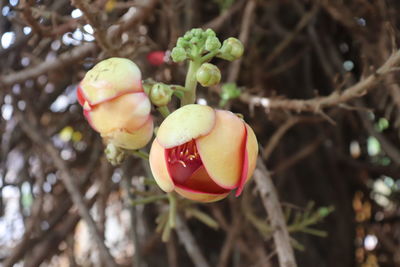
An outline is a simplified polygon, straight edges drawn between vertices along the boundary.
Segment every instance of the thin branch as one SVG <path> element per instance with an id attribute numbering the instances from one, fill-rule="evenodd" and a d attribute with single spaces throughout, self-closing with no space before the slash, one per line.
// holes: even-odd
<path id="1" fill-rule="evenodd" d="M 293 31 L 284 39 L 279 43 L 269 55 L 265 61 L 265 65 L 267 66 L 271 64 L 292 42 L 301 30 L 306 26 L 307 26 L 310 21 L 315 15 L 318 10 L 318 5 L 314 5 L 310 12 L 305 13 L 298 23 Z"/>
<path id="2" fill-rule="evenodd" d="M 34 126 L 27 120 L 20 117 L 19 120 L 21 127 L 27 136 L 34 142 L 42 146 L 52 158 L 56 167 L 61 171 L 61 179 L 71 197 L 73 202 L 77 208 L 81 217 L 87 224 L 90 232 L 100 251 L 100 253 L 109 267 L 117 266 L 108 249 L 105 245 L 101 236 L 98 230 L 95 222 L 92 218 L 78 187 L 75 182 L 77 179 L 72 174 L 70 170 L 60 156 L 59 152 L 49 140 L 51 138 L 47 138 L 41 134 L 40 130 Z"/>
<path id="3" fill-rule="evenodd" d="M 323 97 L 318 97 L 307 100 L 293 99 L 283 99 L 254 96 L 247 93 L 241 94 L 240 100 L 251 105 L 260 106 L 267 110 L 271 109 L 294 110 L 292 111 L 303 112 L 307 111 L 310 112 L 319 113 L 322 109 L 335 106 L 363 96 L 376 85 L 389 73 L 391 73 L 392 69 L 400 63 L 400 49 L 390 56 L 387 60 L 378 70 L 341 92 L 337 91 L 332 92 L 330 95 Z"/>
<path id="4" fill-rule="evenodd" d="M 56 70 L 69 65 L 86 57 L 91 53 L 95 52 L 97 47 L 94 43 L 88 43 L 83 45 L 82 45 L 68 51 L 55 58 L 46 59 L 44 62 L 32 67 L 7 75 L 0 77 L 0 84 L 4 86 L 8 86 L 25 81 L 26 80 L 37 77 L 47 72 Z"/>
<path id="5" fill-rule="evenodd" d="M 183 244 L 189 256 L 193 262 L 193 264 L 197 267 L 208 267 L 210 266 L 206 260 L 190 230 L 186 224 L 186 223 L 177 213 L 176 230 L 176 231 L 180 240 Z"/>
<path id="6" fill-rule="evenodd" d="M 256 6 L 256 2 L 255 0 L 251 0 L 249 1 L 248 1 L 245 8 L 241 26 L 239 38 L 241 42 L 242 42 L 245 47 L 247 44 L 250 32 L 250 27 L 254 12 Z M 242 62 L 242 58 L 240 58 L 232 63 L 231 67 L 229 71 L 229 75 L 227 79 L 228 82 L 235 82 L 237 79 L 240 71 L 240 67 Z"/>
<path id="7" fill-rule="evenodd" d="M 37 77 L 50 71 L 54 71 L 66 66 L 70 65 L 86 57 L 90 54 L 96 52 L 98 46 L 94 43 L 87 43 L 76 47 L 62 54 L 55 58 L 48 59 L 41 63 L 11 74 L 0 76 L 0 85 L 4 86 L 8 86 L 25 81 L 26 80 Z M 119 35 L 143 19 L 148 12 L 154 7 L 157 0 L 153 0 L 149 1 L 140 1 L 144 3 L 139 10 L 135 9 L 129 9 L 127 13 L 123 15 L 118 23 L 109 27 L 107 31 L 107 39 L 111 42 Z"/>
<path id="8" fill-rule="evenodd" d="M 258 158 L 257 163 L 257 167 L 254 173 L 254 178 L 262 200 L 262 203 L 268 214 L 271 227 L 274 229 L 273 236 L 278 256 L 279 263 L 281 267 L 297 267 L 294 254 L 293 249 L 290 243 L 290 238 L 280 202 L 279 203 L 278 194 L 273 183 L 270 175 L 261 158 Z"/>
<path id="9" fill-rule="evenodd" d="M 246 1 L 242 1 L 236 1 L 229 9 L 225 10 L 217 17 L 208 22 L 201 27 L 205 29 L 210 28 L 216 31 L 217 31 L 223 26 L 224 22 L 232 16 L 241 9 L 243 5 Z"/>

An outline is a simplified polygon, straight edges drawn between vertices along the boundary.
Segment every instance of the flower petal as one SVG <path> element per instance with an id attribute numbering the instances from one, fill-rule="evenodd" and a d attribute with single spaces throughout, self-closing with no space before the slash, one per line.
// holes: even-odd
<path id="1" fill-rule="evenodd" d="M 157 135 L 158 142 L 165 148 L 170 148 L 181 145 L 198 137 L 208 134 L 214 126 L 215 122 L 215 111 L 211 107 L 202 105 L 193 104 L 182 107 L 171 114 L 164 120 L 159 129 Z"/>
<path id="2" fill-rule="evenodd" d="M 229 193 L 229 192 L 221 194 L 217 194 L 205 193 L 195 191 L 179 186 L 175 186 L 175 191 L 182 196 L 186 198 L 194 201 L 203 202 L 214 202 L 222 199 L 226 197 Z"/>
<path id="3" fill-rule="evenodd" d="M 86 101 L 83 95 L 82 90 L 80 84 L 77 88 L 77 97 L 78 103 L 82 106 L 84 106 L 84 104 Z"/>
<path id="4" fill-rule="evenodd" d="M 256 164 L 257 157 L 258 153 L 258 146 L 256 137 L 252 129 L 248 124 L 244 123 L 246 128 L 246 139 L 243 150 L 244 157 L 243 160 L 243 167 L 240 180 L 235 196 L 239 196 L 242 192 L 245 184 L 247 183 L 254 171 Z"/>
<path id="5" fill-rule="evenodd" d="M 133 132 L 144 124 L 148 119 L 151 108 L 151 105 L 149 100 L 145 93 L 130 93 L 121 96 L 113 100 L 99 104 L 90 112 L 90 117 L 91 125 L 95 126 L 96 130 L 102 133 L 106 133 L 118 129 L 124 129 L 129 132 Z"/>
<path id="6" fill-rule="evenodd" d="M 153 120 L 151 116 L 149 116 L 147 122 L 140 128 L 132 132 L 129 132 L 123 129 L 116 129 L 110 132 L 106 133 L 102 133 L 101 136 L 109 142 L 119 147 L 127 149 L 138 149 L 144 147 L 150 140 L 153 134 Z"/>
<path id="7" fill-rule="evenodd" d="M 166 192 L 170 192 L 174 189 L 174 185 L 167 169 L 165 154 L 165 150 L 158 142 L 156 138 L 153 142 L 150 153 L 149 161 L 150 165 L 151 171 L 157 183 L 162 190 Z"/>
<path id="8" fill-rule="evenodd" d="M 256 136 L 254 132 L 250 126 L 246 123 L 245 123 L 247 134 L 246 149 L 248 161 L 248 170 L 246 179 L 245 183 L 247 183 L 249 179 L 250 179 L 254 172 L 256 165 L 258 153 L 258 144 Z"/>
<path id="9" fill-rule="evenodd" d="M 91 105 L 95 105 L 122 95 L 129 92 L 142 92 L 141 73 L 137 65 L 128 59 L 122 58 L 110 58 L 100 62 L 86 74 L 80 85 L 82 89 L 83 96 Z"/>
<path id="10" fill-rule="evenodd" d="M 188 179 L 183 183 L 179 184 L 175 181 L 176 186 L 180 186 L 181 188 L 185 188 L 192 191 L 200 193 L 221 194 L 228 193 L 230 190 L 225 189 L 221 187 L 212 180 L 203 165 L 197 169 L 197 170 L 193 172 L 189 179 Z"/>
<path id="11" fill-rule="evenodd" d="M 242 145 L 243 145 L 245 133 L 245 129 L 243 121 L 236 116 L 236 115 L 229 111 L 217 110 L 216 113 L 216 121 L 215 126 L 208 135 L 196 139 L 196 145 L 203 163 L 210 177 L 220 186 L 227 189 L 231 189 L 236 188 L 239 182 L 241 174 L 243 159 Z"/>

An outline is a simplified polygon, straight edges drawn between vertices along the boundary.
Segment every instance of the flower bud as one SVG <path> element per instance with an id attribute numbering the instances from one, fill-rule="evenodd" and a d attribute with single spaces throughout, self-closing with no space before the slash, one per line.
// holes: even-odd
<path id="1" fill-rule="evenodd" d="M 123 161 L 125 157 L 125 154 L 123 150 L 115 146 L 115 145 L 111 143 L 109 144 L 108 144 L 104 152 L 108 161 L 114 166 L 116 166 L 120 165 Z"/>
<path id="2" fill-rule="evenodd" d="M 243 45 L 239 39 L 231 37 L 224 41 L 219 54 L 218 53 L 217 57 L 230 61 L 232 61 L 238 59 L 243 55 L 244 49 Z"/>
<path id="3" fill-rule="evenodd" d="M 171 100 L 171 96 L 172 98 L 173 91 L 168 85 L 161 83 L 157 83 L 155 84 L 154 84 L 150 92 L 150 96 L 151 102 L 155 105 L 159 107 L 162 106 L 166 106 Z"/>
<path id="4" fill-rule="evenodd" d="M 197 81 L 203 86 L 206 87 L 218 84 L 219 83 L 221 78 L 221 74 L 220 71 L 218 67 L 210 63 L 203 63 L 197 71 L 196 76 Z"/>
<path id="5" fill-rule="evenodd" d="M 185 39 L 181 37 L 179 37 L 177 41 L 177 47 L 186 48 L 184 47 L 188 46 L 188 40 Z"/>
<path id="6" fill-rule="evenodd" d="M 149 159 L 151 170 L 156 181 L 162 190 L 168 192 L 175 191 L 182 196 L 192 200 L 203 202 L 211 202 L 220 200 L 226 197 L 232 189 L 236 189 L 236 196 L 240 195 L 244 187 L 254 172 L 258 151 L 257 139 L 252 129 L 241 119 L 231 112 L 223 110 L 215 110 L 208 106 L 192 104 L 183 107 L 170 114 L 160 126 L 152 146 Z"/>
<path id="7" fill-rule="evenodd" d="M 171 57 L 174 62 L 179 62 L 183 61 L 187 58 L 185 49 L 181 47 L 176 47 L 172 49 L 171 53 Z"/>
<path id="8" fill-rule="evenodd" d="M 214 36 L 211 36 L 206 39 L 205 48 L 208 51 L 212 51 L 220 48 L 221 47 L 221 43 L 218 38 Z"/>
<path id="9" fill-rule="evenodd" d="M 215 37 L 216 35 L 216 34 L 213 30 L 208 28 L 205 32 L 207 36 L 211 37 Z"/>
<path id="10" fill-rule="evenodd" d="M 106 142 L 125 149 L 137 149 L 146 145 L 151 138 L 153 133 L 153 121 L 150 114 L 151 108 L 151 104 L 146 94 L 144 93 L 141 80 L 141 73 L 137 65 L 128 59 L 120 58 L 111 58 L 100 62 L 86 74 L 79 86 L 77 92 L 78 101 L 84 108 L 84 115 L 94 130 L 100 133 Z"/>

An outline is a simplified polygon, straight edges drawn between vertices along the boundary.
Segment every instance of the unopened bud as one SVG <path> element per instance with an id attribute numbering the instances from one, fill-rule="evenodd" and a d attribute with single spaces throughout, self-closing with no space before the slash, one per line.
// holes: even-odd
<path id="1" fill-rule="evenodd" d="M 181 47 L 175 47 L 171 52 L 171 57 L 174 62 L 179 62 L 183 61 L 187 58 L 185 49 L 184 49 Z"/>
<path id="2" fill-rule="evenodd" d="M 199 83 L 203 86 L 206 87 L 218 84 L 220 82 L 221 76 L 220 69 L 219 71 L 218 67 L 210 63 L 205 63 L 201 65 L 196 74 L 196 78 Z"/>
<path id="3" fill-rule="evenodd" d="M 207 38 L 205 45 L 205 49 L 208 51 L 212 51 L 220 48 L 221 47 L 221 43 L 218 38 L 214 36 L 211 36 Z"/>
<path id="4" fill-rule="evenodd" d="M 109 143 L 106 148 L 105 150 L 105 154 L 108 161 L 114 166 L 120 165 L 123 161 L 125 157 L 125 154 L 123 150 L 111 143 Z"/>
<path id="5" fill-rule="evenodd" d="M 243 45 L 239 39 L 231 37 L 224 41 L 219 54 L 218 53 L 217 57 L 230 61 L 232 61 L 238 59 L 243 55 L 244 49 Z"/>
<path id="6" fill-rule="evenodd" d="M 164 106 L 166 106 L 171 100 L 171 96 L 172 98 L 173 91 L 168 85 L 161 83 L 158 83 L 154 84 L 150 92 L 150 99 L 153 104 L 159 107 Z"/>

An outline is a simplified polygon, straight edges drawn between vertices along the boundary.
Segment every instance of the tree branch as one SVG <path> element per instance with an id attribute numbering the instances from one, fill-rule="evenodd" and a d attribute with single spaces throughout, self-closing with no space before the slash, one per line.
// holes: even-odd
<path id="1" fill-rule="evenodd" d="M 384 64 L 376 71 L 364 79 L 363 79 L 341 92 L 337 91 L 332 92 L 330 95 L 323 97 L 318 97 L 307 100 L 293 99 L 283 99 L 254 96 L 247 93 L 243 93 L 240 98 L 240 100 L 251 105 L 260 106 L 267 110 L 271 109 L 294 110 L 292 111 L 302 112 L 306 111 L 310 112 L 319 113 L 325 108 L 332 107 L 347 102 L 351 100 L 365 95 L 371 89 L 379 83 L 385 76 L 393 71 L 393 68 L 400 64 L 400 49 L 390 56 Z"/>
<path id="2" fill-rule="evenodd" d="M 257 167 L 254 173 L 254 178 L 262 200 L 262 203 L 269 216 L 270 224 L 273 229 L 273 237 L 276 247 L 279 263 L 281 267 L 297 267 L 294 254 L 293 249 L 290 243 L 290 238 L 280 203 L 278 197 L 278 195 L 269 173 L 260 157 L 257 159 Z"/>

